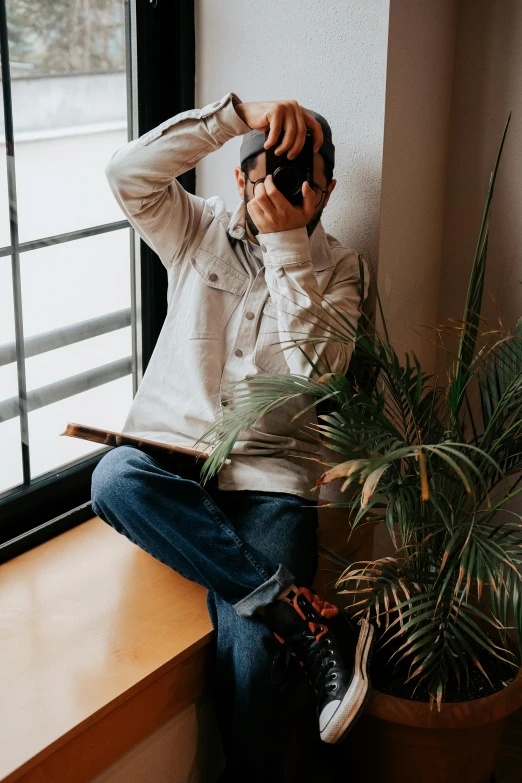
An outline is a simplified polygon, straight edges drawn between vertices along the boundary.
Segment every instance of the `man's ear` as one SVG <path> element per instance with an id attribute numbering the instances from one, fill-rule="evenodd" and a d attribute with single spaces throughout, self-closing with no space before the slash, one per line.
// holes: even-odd
<path id="1" fill-rule="evenodd" d="M 326 207 L 329 201 L 331 195 L 337 183 L 336 179 L 332 179 L 331 183 L 329 184 L 327 188 L 327 192 L 325 200 L 323 207 L 323 209 Z"/>
<path id="2" fill-rule="evenodd" d="M 244 197 L 245 179 L 245 175 L 239 166 L 235 168 L 235 175 L 238 193 L 241 199 L 245 198 Z"/>

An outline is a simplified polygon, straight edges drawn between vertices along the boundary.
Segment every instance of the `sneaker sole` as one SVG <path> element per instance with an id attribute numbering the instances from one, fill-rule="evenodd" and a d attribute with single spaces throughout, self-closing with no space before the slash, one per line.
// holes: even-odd
<path id="1" fill-rule="evenodd" d="M 337 710 L 332 716 L 330 720 L 320 733 L 321 740 L 329 744 L 335 744 L 341 742 L 362 712 L 369 696 L 370 684 L 367 670 L 374 636 L 374 626 L 366 621 L 362 622 L 356 650 L 354 674 L 353 679 Z"/>

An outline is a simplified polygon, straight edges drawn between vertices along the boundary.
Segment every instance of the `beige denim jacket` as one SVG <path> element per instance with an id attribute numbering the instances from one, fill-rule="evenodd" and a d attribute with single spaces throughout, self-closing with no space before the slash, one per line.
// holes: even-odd
<path id="1" fill-rule="evenodd" d="M 233 109 L 240 99 L 232 92 L 212 104 L 179 114 L 115 152 L 105 168 L 112 191 L 132 226 L 159 256 L 168 273 L 168 312 L 154 351 L 124 425 L 123 432 L 170 443 L 194 444 L 222 411 L 230 397 L 230 382 L 261 373 L 294 373 L 310 376 L 312 369 L 299 349 L 280 350 L 293 336 L 298 339 L 327 332 L 328 309 L 321 295 L 344 310 L 354 326 L 359 318 L 360 277 L 357 253 L 345 248 L 318 225 L 309 240 L 306 228 L 259 235 L 264 265 L 257 270 L 246 264 L 236 245 L 245 239 L 243 204 L 231 216 L 223 200 L 217 197 L 206 200 L 186 192 L 175 179 L 228 140 L 250 130 Z M 291 423 L 291 416 L 303 405 L 301 400 L 270 413 L 241 435 L 231 453 L 231 463 L 218 473 L 219 489 L 288 492 L 307 498 L 317 498 L 312 489 L 321 470 L 315 458 L 318 443 L 310 425 L 317 421 L 313 410 Z M 334 342 L 325 352 L 332 371 L 346 373 L 353 346 Z M 324 345 L 305 348 L 314 361 L 319 353 L 325 371 Z M 369 287 L 366 269 L 364 297 Z"/>

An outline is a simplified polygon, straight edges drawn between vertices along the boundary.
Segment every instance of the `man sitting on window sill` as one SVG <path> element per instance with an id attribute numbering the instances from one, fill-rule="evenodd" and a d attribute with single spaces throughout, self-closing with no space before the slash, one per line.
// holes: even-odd
<path id="1" fill-rule="evenodd" d="M 260 372 L 311 374 L 311 368 L 300 350 L 280 351 L 276 338 L 322 334 L 325 312 L 318 303 L 322 295 L 346 312 L 356 326 L 360 305 L 358 256 L 327 235 L 319 219 L 334 189 L 334 148 L 327 120 L 292 101 L 244 103 L 232 92 L 213 104 L 177 115 L 116 152 L 107 165 L 107 175 L 116 199 L 136 231 L 158 255 L 168 271 L 168 312 L 158 341 L 122 431 L 162 442 L 194 445 L 227 403 L 229 383 Z M 273 411 L 240 436 L 231 453 L 231 464 L 218 473 L 218 488 L 208 488 L 172 472 L 142 452 L 129 447 L 117 447 L 102 458 L 92 477 L 92 502 L 95 513 L 143 549 L 178 572 L 208 588 L 208 605 L 216 636 L 216 705 L 227 761 L 223 781 L 284 781 L 284 755 L 295 714 L 292 686 L 278 687 L 271 677 L 275 645 L 293 654 L 302 664 L 317 694 L 320 736 L 327 743 L 339 743 L 362 708 L 369 687 L 365 663 L 374 630 L 366 623 L 353 627 L 337 609 L 310 592 L 317 565 L 317 503 L 312 492 L 319 466 L 313 460 L 288 458 L 293 453 L 313 455 L 317 446 L 302 418 L 293 423 L 287 410 Z M 231 216 L 221 198 L 203 199 L 187 193 L 175 179 L 238 134 L 244 136 L 236 179 L 241 202 Z M 266 148 L 293 161 L 305 145 L 307 128 L 313 132 L 313 180 L 303 182 L 301 204 L 291 204 L 266 174 Z M 334 372 L 346 373 L 352 347 L 332 343 L 316 348 Z"/>

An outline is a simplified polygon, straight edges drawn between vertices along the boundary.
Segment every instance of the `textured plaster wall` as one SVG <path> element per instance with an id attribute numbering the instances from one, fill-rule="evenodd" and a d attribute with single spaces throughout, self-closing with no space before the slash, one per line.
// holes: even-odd
<path id="1" fill-rule="evenodd" d="M 233 90 L 245 101 L 292 98 L 324 115 L 331 124 L 337 152 L 336 178 L 340 181 L 324 216 L 325 227 L 343 242 L 376 259 L 383 140 L 389 0 L 329 0 L 326 4 L 310 0 L 266 0 L 262 3 L 251 0 L 197 0 L 197 72 L 196 77 L 197 105 L 204 105 Z M 239 201 L 232 173 L 238 161 L 240 139 L 229 142 L 222 150 L 205 159 L 197 168 L 197 191 L 201 196 L 223 195 L 231 211 Z"/>

